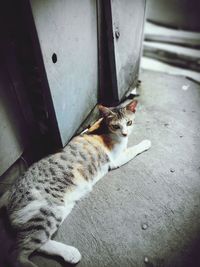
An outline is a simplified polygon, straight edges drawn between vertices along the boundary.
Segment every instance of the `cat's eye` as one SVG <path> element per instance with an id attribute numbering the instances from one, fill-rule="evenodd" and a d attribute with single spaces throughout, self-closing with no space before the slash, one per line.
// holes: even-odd
<path id="1" fill-rule="evenodd" d="M 132 121 L 131 120 L 127 122 L 127 126 L 128 126 L 132 125 Z"/>
<path id="2" fill-rule="evenodd" d="M 116 130 L 121 128 L 120 127 L 119 125 L 118 125 L 112 125 L 112 128 Z"/>

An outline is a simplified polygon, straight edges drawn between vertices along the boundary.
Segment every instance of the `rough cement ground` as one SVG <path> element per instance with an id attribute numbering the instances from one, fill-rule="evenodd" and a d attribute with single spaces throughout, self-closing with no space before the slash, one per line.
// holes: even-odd
<path id="1" fill-rule="evenodd" d="M 200 266 L 200 158 L 200 86 L 186 79 L 150 71 L 146 71 L 141 74 L 142 85 L 137 114 L 135 129 L 130 139 L 129 145 L 133 145 L 145 139 L 151 139 L 153 148 L 142 154 L 126 165 L 117 170 L 111 172 L 96 184 L 92 192 L 86 198 L 79 202 L 58 231 L 55 239 L 77 247 L 84 257 L 77 267 L 146 267 L 196 267 Z M 31 258 L 41 267 L 57 267 L 63 266 L 54 259 L 36 255 Z"/>

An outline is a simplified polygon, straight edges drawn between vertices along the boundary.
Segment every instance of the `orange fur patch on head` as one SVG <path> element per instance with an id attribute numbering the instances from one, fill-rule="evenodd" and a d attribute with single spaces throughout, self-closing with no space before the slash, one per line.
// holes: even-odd
<path id="1" fill-rule="evenodd" d="M 104 119 L 102 118 L 101 118 L 93 124 L 88 130 L 88 133 L 91 133 L 100 128 L 102 120 Z"/>

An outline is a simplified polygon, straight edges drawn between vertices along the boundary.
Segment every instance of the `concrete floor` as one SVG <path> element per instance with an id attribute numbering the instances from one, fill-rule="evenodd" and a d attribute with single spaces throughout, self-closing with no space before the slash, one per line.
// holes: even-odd
<path id="1" fill-rule="evenodd" d="M 77 247 L 82 254 L 82 260 L 78 265 L 78 267 L 176 267 L 196 267 L 200 266 L 200 175 L 200 86 L 182 77 L 178 77 L 151 71 L 146 71 L 141 73 L 142 86 L 139 101 L 135 129 L 130 139 L 129 145 L 136 144 L 144 139 L 151 139 L 153 148 L 142 154 L 126 165 L 117 170 L 111 172 L 100 181 L 86 198 L 79 202 L 63 224 L 57 234 L 55 239 Z M 64 265 L 52 258 L 47 258 L 40 255 L 35 255 L 31 259 L 41 267 L 59 267 Z"/>

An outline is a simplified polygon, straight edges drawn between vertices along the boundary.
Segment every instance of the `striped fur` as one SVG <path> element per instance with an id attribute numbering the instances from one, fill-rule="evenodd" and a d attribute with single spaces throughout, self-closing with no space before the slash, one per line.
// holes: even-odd
<path id="1" fill-rule="evenodd" d="M 51 240 L 51 238 L 66 217 L 71 211 L 76 201 L 92 190 L 93 185 L 111 169 L 117 166 L 115 162 L 127 147 L 127 138 L 133 125 L 135 111 L 128 106 L 124 108 L 116 109 L 109 109 L 101 106 L 100 110 L 104 116 L 90 128 L 85 134 L 74 137 L 64 149 L 60 152 L 49 156 L 32 165 L 23 176 L 19 178 L 9 191 L 5 193 L 2 199 L 2 205 L 6 205 L 11 224 L 17 233 L 16 251 L 18 255 L 18 260 L 22 266 L 35 266 L 28 258 L 31 253 L 36 250 L 44 252 L 48 254 L 52 253 L 61 255 L 67 262 L 76 263 L 80 260 L 81 256 L 77 249 Z M 137 153 L 141 153 L 144 149 L 144 147 L 137 150 Z M 131 126 L 127 126 L 131 122 Z"/>

